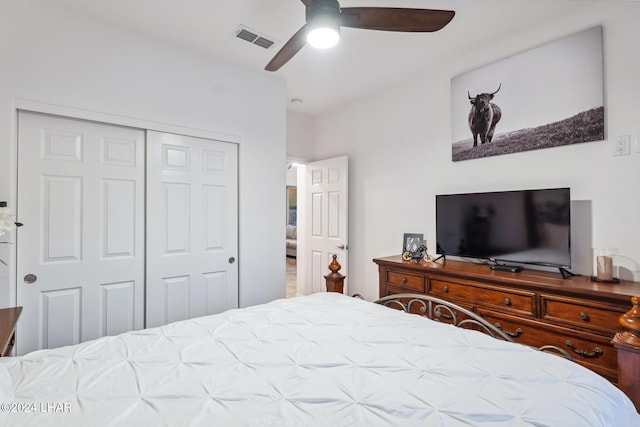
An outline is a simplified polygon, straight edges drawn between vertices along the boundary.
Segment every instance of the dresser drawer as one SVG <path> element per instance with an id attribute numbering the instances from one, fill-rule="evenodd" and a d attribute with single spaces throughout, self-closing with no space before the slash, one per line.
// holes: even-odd
<path id="1" fill-rule="evenodd" d="M 489 306 L 509 312 L 517 313 L 523 315 L 531 316 L 535 315 L 535 293 L 497 287 L 466 284 L 440 279 L 432 278 L 429 282 L 429 293 L 434 296 L 455 302 L 462 300 L 470 301 L 476 306 Z"/>
<path id="2" fill-rule="evenodd" d="M 418 274 L 413 274 L 400 271 L 388 270 L 386 272 L 386 284 L 392 286 L 399 288 L 405 289 L 410 292 L 425 293 L 425 276 Z"/>
<path id="3" fill-rule="evenodd" d="M 535 341 L 532 336 L 532 326 L 522 321 L 522 319 L 514 316 L 502 315 L 497 315 L 493 312 L 488 310 L 478 309 L 475 312 L 493 325 L 511 337 L 516 342 L 528 345 L 534 345 Z"/>
<path id="4" fill-rule="evenodd" d="M 543 346 L 554 346 L 567 352 L 572 357 L 574 362 L 578 363 L 596 372 L 613 382 L 617 382 L 617 353 L 610 342 L 611 338 L 583 332 L 578 334 L 573 330 L 566 328 L 550 325 L 539 321 L 522 319 L 513 316 L 498 314 L 494 312 L 478 309 L 478 314 L 514 338 L 517 343 L 539 348 Z M 560 352 L 548 351 L 552 353 L 562 356 Z"/>
<path id="5" fill-rule="evenodd" d="M 613 334 L 621 329 L 618 322 L 619 316 L 626 311 L 622 308 L 599 303 L 575 299 L 566 297 L 541 294 L 541 318 L 558 323 L 568 324 L 586 329 Z"/>

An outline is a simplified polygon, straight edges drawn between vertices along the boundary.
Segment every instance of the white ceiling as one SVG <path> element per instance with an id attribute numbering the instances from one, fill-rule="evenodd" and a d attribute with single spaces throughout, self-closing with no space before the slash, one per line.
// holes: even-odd
<path id="1" fill-rule="evenodd" d="M 454 10 L 456 14 L 452 22 L 441 31 L 433 33 L 397 33 L 343 28 L 339 45 L 331 50 L 322 51 L 306 46 L 288 63 L 273 74 L 285 80 L 288 99 L 296 98 L 303 99 L 302 103 L 287 105 L 291 110 L 310 115 L 320 114 L 362 96 L 424 72 L 436 64 L 469 52 L 486 42 L 493 43 L 511 34 L 524 31 L 548 20 L 556 18 L 598 1 L 605 2 L 614 0 L 341 0 L 342 7 L 376 6 L 426 8 Z M 263 68 L 282 46 L 304 23 L 304 5 L 298 0 L 48 0 L 55 3 L 135 31 L 156 37 L 189 49 L 269 73 Z M 239 25 L 243 25 L 276 41 L 275 45 L 267 50 L 236 38 L 235 33 Z"/>

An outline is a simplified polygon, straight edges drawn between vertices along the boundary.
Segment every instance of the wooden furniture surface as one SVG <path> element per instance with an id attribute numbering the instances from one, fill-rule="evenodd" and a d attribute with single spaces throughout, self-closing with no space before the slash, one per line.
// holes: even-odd
<path id="1" fill-rule="evenodd" d="M 640 282 L 623 281 L 617 284 L 592 282 L 589 277 L 575 276 L 565 279 L 558 273 L 529 270 L 517 273 L 490 270 L 488 265 L 449 260 L 442 260 L 433 263 L 404 261 L 400 255 L 374 259 L 379 268 L 379 287 L 380 297 L 401 293 L 422 293 L 450 301 L 479 314 L 508 334 L 517 342 L 536 347 L 553 346 L 567 351 L 576 362 L 594 371 L 615 383 L 619 383 L 617 353 L 612 341 L 615 335 L 623 330 L 618 319 L 632 308 L 631 297 L 640 294 Z"/>
<path id="2" fill-rule="evenodd" d="M 634 296 L 631 300 L 633 305 L 631 309 L 619 318 L 619 322 L 625 331 L 617 333 L 613 340 L 614 347 L 617 349 L 618 363 L 619 381 L 618 385 L 631 399 L 634 403 L 637 411 L 640 412 L 640 296 Z"/>
<path id="3" fill-rule="evenodd" d="M 17 322 L 22 310 L 22 307 L 13 307 L 9 308 L 0 309 L 0 357 L 5 357 L 10 355 L 15 343 L 15 331 Z"/>
<path id="4" fill-rule="evenodd" d="M 337 260 L 337 255 L 333 254 L 331 262 L 328 267 L 331 273 L 325 276 L 324 276 L 327 289 L 328 292 L 332 292 L 343 293 L 344 287 L 344 282 L 345 276 L 339 273 L 341 266 Z"/>

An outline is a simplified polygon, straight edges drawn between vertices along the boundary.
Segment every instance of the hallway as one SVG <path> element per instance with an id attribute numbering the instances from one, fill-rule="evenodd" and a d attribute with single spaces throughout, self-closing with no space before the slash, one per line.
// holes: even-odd
<path id="1" fill-rule="evenodd" d="M 288 298 L 296 296 L 297 290 L 297 262 L 296 258 L 286 257 L 286 298 Z"/>

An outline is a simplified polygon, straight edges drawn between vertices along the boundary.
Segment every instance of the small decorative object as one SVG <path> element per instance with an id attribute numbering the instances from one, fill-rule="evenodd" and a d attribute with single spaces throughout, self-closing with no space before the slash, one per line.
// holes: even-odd
<path id="1" fill-rule="evenodd" d="M 432 261 L 433 257 L 427 253 L 427 249 L 426 242 L 423 238 L 423 234 L 411 234 L 405 233 L 403 240 L 403 250 L 402 254 L 403 260 L 408 261 L 418 262 L 422 259 L 428 262 Z"/>
<path id="2" fill-rule="evenodd" d="M 323 277 L 326 279 L 327 292 L 332 292 L 343 293 L 344 287 L 344 282 L 345 276 L 339 273 L 341 266 L 337 260 L 337 254 L 332 254 L 332 260 L 328 267 L 331 273 Z"/>
<path id="3" fill-rule="evenodd" d="M 18 227 L 22 226 L 22 224 L 15 221 L 15 216 L 12 214 L 7 206 L 7 201 L 0 201 L 0 237 Z M 7 265 L 4 260 L 0 259 L 1 264 Z M 0 243 L 10 243 L 5 241 Z"/>
<path id="4" fill-rule="evenodd" d="M 592 281 L 608 282 L 613 283 L 619 283 L 619 279 L 615 277 L 613 259 L 617 253 L 617 249 L 603 248 L 604 249 L 594 248 L 593 251 L 593 274 L 591 277 Z"/>
<path id="5" fill-rule="evenodd" d="M 423 244 L 418 247 L 415 251 L 406 251 L 402 253 L 403 260 L 407 261 L 418 262 L 422 259 L 426 262 L 430 262 L 434 260 L 433 256 L 427 253 L 427 246 Z"/>

